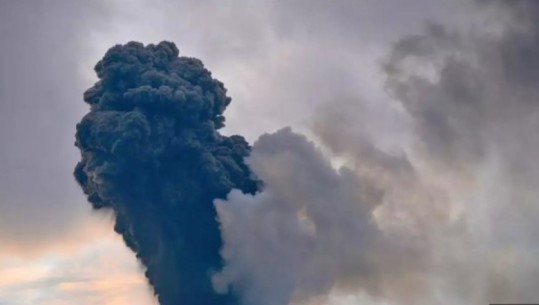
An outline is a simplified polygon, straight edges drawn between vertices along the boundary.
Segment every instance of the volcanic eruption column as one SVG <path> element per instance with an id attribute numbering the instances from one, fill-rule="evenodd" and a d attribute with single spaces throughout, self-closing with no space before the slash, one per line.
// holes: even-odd
<path id="1" fill-rule="evenodd" d="M 222 136 L 216 131 L 225 125 L 223 113 L 230 100 L 222 83 L 212 77 L 199 60 L 185 57 L 178 57 L 179 51 L 173 43 L 165 42 L 145 46 L 136 42 L 113 46 L 94 68 L 100 80 L 84 93 L 84 101 L 90 105 L 90 111 L 77 126 L 76 145 L 81 150 L 81 161 L 76 165 L 75 176 L 94 209 L 113 209 L 115 217 L 115 231 L 121 234 L 127 246 L 134 251 L 146 268 L 146 275 L 162 305 L 184 305 L 197 304 L 212 305 L 238 303 L 233 293 L 221 295 L 214 292 L 211 282 L 211 273 L 221 269 L 223 264 L 219 253 L 222 243 L 213 200 L 225 197 L 232 188 L 253 194 L 259 189 L 260 184 L 243 160 L 250 153 L 250 145 L 240 136 Z"/>

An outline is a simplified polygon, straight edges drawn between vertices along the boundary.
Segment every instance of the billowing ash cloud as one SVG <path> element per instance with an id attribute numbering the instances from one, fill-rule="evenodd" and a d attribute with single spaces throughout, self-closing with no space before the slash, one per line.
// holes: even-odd
<path id="1" fill-rule="evenodd" d="M 371 218 L 373 207 L 370 203 L 372 198 L 364 198 L 367 193 L 360 184 L 356 175 L 347 168 L 335 169 L 316 147 L 303 136 L 294 133 L 289 128 L 261 136 L 254 146 L 249 165 L 265 183 L 264 193 L 254 196 L 233 190 L 226 201 L 217 201 L 217 207 L 226 244 L 222 253 L 227 265 L 223 272 L 213 278 L 217 290 L 224 291 L 230 286 L 242 294 L 246 304 L 275 305 L 288 304 L 292 301 L 305 301 L 328 292 L 336 284 L 347 285 L 353 282 L 359 282 L 369 277 L 374 260 L 369 251 L 373 246 L 377 230 Z"/>
<path id="2" fill-rule="evenodd" d="M 261 136 L 254 146 L 247 163 L 264 182 L 264 191 L 253 196 L 233 190 L 226 200 L 217 200 L 216 204 L 225 244 L 222 253 L 227 266 L 213 278 L 215 290 L 224 293 L 231 289 L 239 293 L 246 305 L 329 304 L 328 294 L 364 292 L 375 298 L 385 300 L 390 297 L 398 298 L 402 304 L 413 304 L 419 301 L 429 280 L 424 273 L 428 263 L 424 260 L 430 255 L 425 229 L 433 229 L 428 225 L 438 220 L 445 220 L 445 213 L 434 214 L 441 204 L 431 201 L 431 207 L 420 211 L 412 205 L 418 200 L 425 201 L 434 193 L 422 181 L 405 158 L 385 154 L 372 146 L 357 168 L 352 164 L 335 169 L 319 147 L 305 137 L 286 128 L 275 133 Z M 376 211 L 380 212 L 389 222 L 377 218 Z"/>
<path id="3" fill-rule="evenodd" d="M 113 47 L 96 67 L 100 81 L 84 95 L 92 110 L 78 126 L 77 143 L 83 155 L 75 175 L 95 208 L 113 208 L 116 216 L 116 229 L 147 268 L 147 276 L 163 304 L 228 304 L 259 305 L 326 304 L 325 297 L 334 293 L 358 293 L 386 304 L 412 305 L 514 303 L 537 302 L 539 273 L 536 242 L 539 229 L 537 202 L 539 175 L 535 152 L 539 151 L 539 25 L 539 2 L 533 0 L 475 1 L 479 23 L 464 29 L 429 23 L 423 32 L 399 40 L 389 54 L 383 68 L 387 76 L 387 89 L 405 126 L 412 126 L 406 141 L 389 149 L 376 139 L 391 130 L 372 130 L 373 126 L 383 126 L 369 118 L 361 101 L 333 101 L 312 121 L 312 132 L 320 146 L 288 129 L 259 137 L 250 156 L 248 144 L 240 136 L 222 137 L 215 131 L 224 125 L 222 113 L 229 102 L 224 89 L 197 60 L 179 57 L 177 49 L 169 42 L 145 47 L 136 43 Z M 243 159 L 249 155 L 246 162 L 264 183 L 263 191 Z M 335 170 L 330 161 L 333 157 L 344 166 Z"/>
<path id="4" fill-rule="evenodd" d="M 178 57 L 179 51 L 173 43 L 167 42 L 147 46 L 134 42 L 112 47 L 94 68 L 100 80 L 84 93 L 84 100 L 91 106 L 90 111 L 77 126 L 76 145 L 81 151 L 82 158 L 75 170 L 75 176 L 95 209 L 113 209 L 116 221 L 115 228 L 146 268 L 146 275 L 162 305 L 215 304 L 235 304 L 234 294 L 218 294 L 213 291 L 210 275 L 223 266 L 219 253 L 222 243 L 213 202 L 217 198 L 224 198 L 233 187 L 247 193 L 255 193 L 259 184 L 243 161 L 250 151 L 248 143 L 240 136 L 224 137 L 217 132 L 224 124 L 223 112 L 230 102 L 222 83 L 212 78 L 211 74 L 197 58 Z"/>

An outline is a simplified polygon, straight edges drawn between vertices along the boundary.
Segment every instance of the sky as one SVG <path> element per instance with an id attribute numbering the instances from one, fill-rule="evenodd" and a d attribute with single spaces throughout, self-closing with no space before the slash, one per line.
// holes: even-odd
<path id="1" fill-rule="evenodd" d="M 198 57 L 226 87 L 233 103 L 227 108 L 225 134 L 240 134 L 256 145 L 250 164 L 269 185 L 265 195 L 253 198 L 233 192 L 227 200 L 217 203 L 225 240 L 224 255 L 227 266 L 215 280 L 230 285 L 249 277 L 256 284 L 245 292 L 246 302 L 256 303 L 255 297 L 268 296 L 258 305 L 315 304 L 442 304 L 494 302 L 537 302 L 539 296 L 531 284 L 539 280 L 539 266 L 535 263 L 538 226 L 533 220 L 539 213 L 535 187 L 539 172 L 532 152 L 539 147 L 536 72 L 539 30 L 531 24 L 539 9 L 523 0 L 514 0 L 514 4 L 437 0 L 294 0 L 226 0 L 98 0 L 94 1 L 40 0 L 1 0 L 0 5 L 0 108 L 0 225 L 0 305 L 52 304 L 157 305 L 145 280 L 141 266 L 113 230 L 112 215 L 92 210 L 71 174 L 80 156 L 74 144 L 75 125 L 88 110 L 81 94 L 97 80 L 92 68 L 110 46 L 134 40 L 147 44 L 167 40 L 177 43 L 181 55 Z M 267 227 L 283 228 L 298 221 L 306 210 L 323 238 L 315 239 L 303 232 L 274 232 Z M 281 259 L 273 265 L 264 263 L 264 254 L 282 244 L 293 245 L 276 253 Z M 263 245 L 243 233 L 255 230 L 261 238 L 281 237 Z M 315 192 L 330 183 L 336 185 L 333 192 Z M 323 207 L 328 201 L 343 207 L 334 211 Z M 291 155 L 283 156 L 271 149 L 280 146 Z M 265 218 L 267 214 L 279 215 L 282 223 Z M 348 184 L 356 178 L 362 194 L 356 194 L 357 186 Z M 297 174 L 285 171 L 298 165 Z M 238 245 L 252 251 L 236 251 Z M 304 186 L 302 178 L 313 182 Z"/>

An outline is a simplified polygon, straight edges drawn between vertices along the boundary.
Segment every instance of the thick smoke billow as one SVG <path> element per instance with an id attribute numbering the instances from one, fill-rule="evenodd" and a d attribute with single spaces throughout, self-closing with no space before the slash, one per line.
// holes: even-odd
<path id="1" fill-rule="evenodd" d="M 221 253 L 227 266 L 213 278 L 215 289 L 223 294 L 230 289 L 239 292 L 245 305 L 332 304 L 327 298 L 332 293 L 365 293 L 382 300 L 391 296 L 398 298 L 402 304 L 418 303 L 428 280 L 424 275 L 428 247 L 432 245 L 415 237 L 426 233 L 421 230 L 429 229 L 427 221 L 418 217 L 410 219 L 417 231 L 410 230 L 400 235 L 393 234 L 393 230 L 408 229 L 407 224 L 392 222 L 387 229 L 374 213 L 382 207 L 395 212 L 397 218 L 422 213 L 409 204 L 419 200 L 427 200 L 434 192 L 423 184 L 406 159 L 386 154 L 371 147 L 370 158 L 362 158 L 356 167 L 352 164 L 335 169 L 319 147 L 305 137 L 286 128 L 275 133 L 261 136 L 254 146 L 247 163 L 264 182 L 264 190 L 255 196 L 232 190 L 226 200 L 217 200 L 216 204 L 225 244 Z M 432 206 L 422 212 L 436 218 L 434 211 L 439 205 L 432 201 Z M 445 216 L 441 212 L 437 219 L 443 220 Z M 399 208 L 399 203 L 409 210 Z"/>
<path id="2" fill-rule="evenodd" d="M 275 305 L 288 304 L 292 301 L 305 301 L 328 292 L 335 285 L 347 285 L 363 281 L 370 276 L 374 258 L 370 250 L 374 244 L 377 231 L 372 220 L 371 213 L 375 206 L 370 204 L 372 198 L 365 198 L 369 192 L 361 186 L 355 173 L 344 167 L 336 171 L 318 149 L 303 136 L 294 133 L 289 128 L 261 136 L 254 146 L 249 165 L 264 182 L 265 190 L 259 195 L 253 196 L 233 190 L 226 201 L 218 201 L 217 206 L 223 234 L 226 244 L 222 252 L 228 266 L 213 279 L 217 290 L 224 291 L 230 287 L 242 294 L 245 304 Z"/>
<path id="3" fill-rule="evenodd" d="M 217 130 L 224 126 L 223 112 L 230 102 L 223 84 L 213 78 L 200 61 L 194 58 L 178 57 L 179 51 L 173 43 L 165 42 L 145 46 L 135 42 L 112 47 L 94 68 L 100 80 L 84 93 L 84 100 L 91 106 L 90 111 L 77 126 L 76 145 L 80 150 L 82 158 L 75 170 L 75 176 L 95 209 L 113 209 L 115 217 L 115 228 L 146 268 L 146 275 L 162 305 L 215 304 L 236 304 L 233 293 L 217 294 L 212 289 L 211 274 L 223 267 L 219 252 L 222 245 L 213 199 L 224 198 L 232 188 L 253 194 L 260 185 L 242 159 L 249 154 L 250 146 L 241 136 L 222 137 Z"/>
<path id="4" fill-rule="evenodd" d="M 539 264 L 537 260 L 539 173 L 535 155 L 539 148 L 539 25 L 539 2 L 532 0 L 476 1 L 474 17 L 482 20 L 464 29 L 435 24 L 428 24 L 423 32 L 403 38 L 394 45 L 383 67 L 387 77 L 387 87 L 392 99 L 403 111 L 412 135 L 409 143 L 397 151 L 387 151 L 378 145 L 376 131 L 368 130 L 369 117 L 363 114 L 362 102 L 334 102 L 314 119 L 312 131 L 324 151 L 346 166 L 336 171 L 325 156 L 309 140 L 288 130 L 261 136 L 247 162 L 265 182 L 265 190 L 253 196 L 233 191 L 227 199 L 216 202 L 224 241 L 223 255 L 226 267 L 213 278 L 215 289 L 223 293 L 232 289 L 240 293 L 245 305 L 332 304 L 323 298 L 337 291 L 364 295 L 382 304 L 443 304 L 533 303 L 538 301 Z"/>

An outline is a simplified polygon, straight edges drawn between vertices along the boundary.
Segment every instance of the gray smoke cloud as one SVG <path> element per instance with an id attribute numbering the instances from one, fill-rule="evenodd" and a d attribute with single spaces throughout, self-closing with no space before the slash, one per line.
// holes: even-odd
<path id="1" fill-rule="evenodd" d="M 406 304 L 418 302 L 426 292 L 422 289 L 429 283 L 427 260 L 431 254 L 428 232 L 436 221 L 447 221 L 447 216 L 443 209 L 444 198 L 438 199 L 439 203 L 426 209 L 416 202 L 426 202 L 437 195 L 430 185 L 424 185 L 421 178 L 405 157 L 389 155 L 371 146 L 362 146 L 365 156 L 360 162 L 335 169 L 319 147 L 305 137 L 286 128 L 273 134 L 263 135 L 254 145 L 248 164 L 264 182 L 264 192 L 256 195 L 246 195 L 233 190 L 226 201 L 220 199 L 216 204 L 225 245 L 222 251 L 223 258 L 227 264 L 222 272 L 214 276 L 214 287 L 222 293 L 231 288 L 242 295 L 244 304 L 302 304 L 310 302 L 325 304 L 329 293 L 364 291 L 378 300 L 393 296 Z M 447 232 L 453 228 L 443 228 Z"/>
<path id="2" fill-rule="evenodd" d="M 267 183 L 262 193 L 253 196 L 232 192 L 227 200 L 216 202 L 224 241 L 222 255 L 227 265 L 214 279 L 215 288 L 223 292 L 230 286 L 243 295 L 245 304 L 325 304 L 328 294 L 343 292 L 360 292 L 387 304 L 486 304 L 494 302 L 533 302 L 539 300 L 539 293 L 534 285 L 539 278 L 539 268 L 535 244 L 539 226 L 538 190 L 539 174 L 534 152 L 539 149 L 538 69 L 539 29 L 535 21 L 539 15 L 539 3 L 535 1 L 476 1 L 475 7 L 479 21 L 466 28 L 452 28 L 438 24 L 428 24 L 422 33 L 405 37 L 395 43 L 383 66 L 387 79 L 386 88 L 411 129 L 409 141 L 397 149 L 384 147 L 377 139 L 364 104 L 357 100 L 340 100 L 322 109 L 312 124 L 312 132 L 320 145 L 319 149 L 304 137 L 287 130 L 263 136 L 254 146 L 248 165 Z M 331 166 L 330 158 L 345 166 L 337 170 Z"/>
<path id="3" fill-rule="evenodd" d="M 217 206 L 224 238 L 227 242 L 222 252 L 223 257 L 230 263 L 222 273 L 214 278 L 215 285 L 222 291 L 229 282 L 234 289 L 243 293 L 247 304 L 275 305 L 288 303 L 292 300 L 305 298 L 329 291 L 336 282 L 360 281 L 370 273 L 371 259 L 369 252 L 376 235 L 376 228 L 371 220 L 372 207 L 366 198 L 357 176 L 347 168 L 335 169 L 316 147 L 303 136 L 294 133 L 289 129 L 284 129 L 270 135 L 263 135 L 255 144 L 249 164 L 265 183 L 265 190 L 261 195 L 253 196 L 234 191 L 228 196 L 228 202 L 218 201 Z"/>

